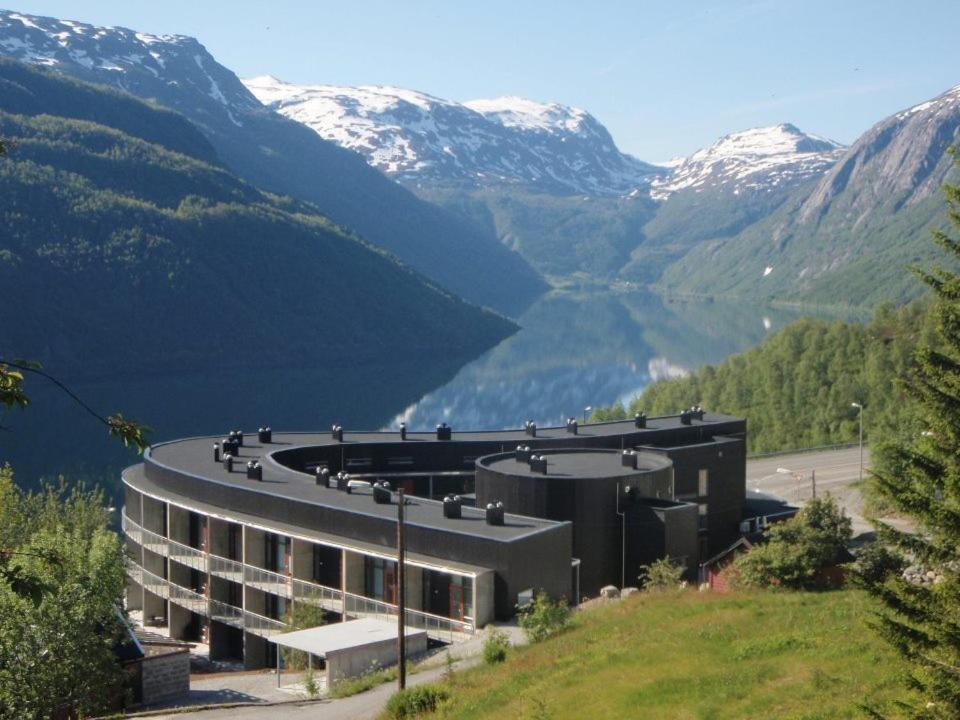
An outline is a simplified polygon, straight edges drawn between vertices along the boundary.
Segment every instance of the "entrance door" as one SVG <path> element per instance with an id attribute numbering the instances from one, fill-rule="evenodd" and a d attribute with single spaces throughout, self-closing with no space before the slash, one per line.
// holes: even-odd
<path id="1" fill-rule="evenodd" d="M 464 589 L 462 585 L 451 583 L 449 587 L 449 616 L 453 619 L 463 621 L 465 616 L 464 609 Z"/>

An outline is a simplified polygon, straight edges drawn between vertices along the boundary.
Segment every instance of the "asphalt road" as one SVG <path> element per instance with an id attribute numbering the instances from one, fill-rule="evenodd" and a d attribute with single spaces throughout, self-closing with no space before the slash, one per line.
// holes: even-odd
<path id="1" fill-rule="evenodd" d="M 854 520 L 854 536 L 872 530 L 870 524 L 862 517 L 863 499 L 858 482 L 860 475 L 860 450 L 856 448 L 792 454 L 747 460 L 747 492 L 760 491 L 779 497 L 793 504 L 806 502 L 812 497 L 814 475 L 817 495 L 830 493 Z M 863 453 L 863 472 L 866 477 L 870 461 L 869 449 L 865 447 Z"/>

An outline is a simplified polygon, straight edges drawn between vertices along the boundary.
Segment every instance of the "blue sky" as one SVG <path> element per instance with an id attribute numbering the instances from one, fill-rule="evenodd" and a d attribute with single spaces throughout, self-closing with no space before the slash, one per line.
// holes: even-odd
<path id="1" fill-rule="evenodd" d="M 956 40 L 956 0 L 852 0 L 775 2 L 771 0 L 589 2 L 496 0 L 431 2 L 412 0 L 328 2 L 186 0 L 46 1 L 7 6 L 20 11 L 154 32 L 194 35 L 224 64 L 242 76 L 267 73 L 299 83 L 386 84 L 406 87 L 457 100 L 511 94 L 581 106 L 601 119 L 622 149 L 652 162 L 687 154 L 730 131 L 782 122 L 847 143 L 884 116 L 960 84 L 960 44 Z"/>

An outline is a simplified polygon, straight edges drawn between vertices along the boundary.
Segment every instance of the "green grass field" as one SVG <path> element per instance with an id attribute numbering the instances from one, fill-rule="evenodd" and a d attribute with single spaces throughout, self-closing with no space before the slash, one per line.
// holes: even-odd
<path id="1" fill-rule="evenodd" d="M 903 667 L 888 647 L 865 624 L 872 612 L 872 601 L 860 591 L 817 593 L 758 593 L 722 596 L 689 592 L 639 596 L 577 616 L 573 628 L 538 645 L 513 650 L 505 664 L 459 672 L 450 682 L 451 702 L 437 715 L 450 718 L 669 718 L 722 720 L 730 718 L 829 719 L 864 717 L 857 704 L 867 702 L 881 707 L 904 694 L 898 680 Z"/>

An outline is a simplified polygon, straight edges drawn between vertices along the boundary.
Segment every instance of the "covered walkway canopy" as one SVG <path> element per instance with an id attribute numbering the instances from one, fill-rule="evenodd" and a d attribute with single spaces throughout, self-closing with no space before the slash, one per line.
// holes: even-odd
<path id="1" fill-rule="evenodd" d="M 372 669 L 392 665 L 397 662 L 397 622 L 370 617 L 329 624 L 312 628 L 273 635 L 268 640 L 278 646 L 277 659 L 278 687 L 280 683 L 281 665 L 279 647 L 308 653 L 308 665 L 312 668 L 312 656 L 318 656 L 326 661 L 328 687 L 332 682 L 368 672 Z M 407 654 L 413 655 L 426 650 L 427 636 L 425 630 L 407 627 L 405 631 Z"/>

